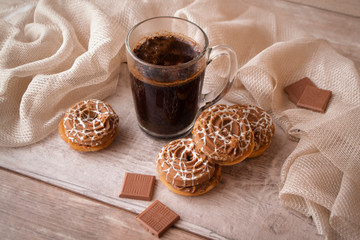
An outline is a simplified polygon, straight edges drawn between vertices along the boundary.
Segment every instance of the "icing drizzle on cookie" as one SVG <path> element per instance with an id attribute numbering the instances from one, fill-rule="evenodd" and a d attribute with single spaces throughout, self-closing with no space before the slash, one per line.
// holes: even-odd
<path id="1" fill-rule="evenodd" d="M 100 145 L 110 139 L 116 132 L 118 127 L 119 121 L 118 117 L 112 108 L 107 104 L 102 101 L 94 99 L 90 99 L 77 103 L 66 112 L 64 118 L 63 123 L 65 134 L 71 142 L 82 145 L 91 146 L 96 146 Z"/>
<path id="2" fill-rule="evenodd" d="M 195 151 L 195 145 L 191 138 L 184 138 L 175 140 L 169 143 L 162 148 L 158 155 L 156 163 L 159 174 L 161 174 L 167 182 L 177 187 L 189 187 L 201 184 L 209 180 L 214 174 L 215 166 L 208 161 L 205 155 L 201 155 Z"/>
<path id="3" fill-rule="evenodd" d="M 206 154 L 216 163 L 220 164 L 224 162 L 228 163 L 237 159 L 243 155 L 252 151 L 253 145 L 253 134 L 249 123 L 244 115 L 239 114 L 239 112 L 229 108 L 225 105 L 219 104 L 206 109 L 199 117 L 196 122 L 193 131 L 193 138 L 195 142 L 197 150 Z"/>
<path id="4" fill-rule="evenodd" d="M 274 134 L 274 127 L 272 118 L 270 114 L 269 114 L 259 107 L 252 105 L 234 105 L 229 107 L 242 112 L 243 115 L 247 118 L 254 133 L 254 140 L 255 144 L 254 151 L 258 150 L 262 147 L 270 143 Z"/>

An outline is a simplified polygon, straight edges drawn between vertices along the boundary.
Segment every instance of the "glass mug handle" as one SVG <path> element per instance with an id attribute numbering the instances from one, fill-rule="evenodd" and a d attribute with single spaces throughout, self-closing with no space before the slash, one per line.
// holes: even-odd
<path id="1" fill-rule="evenodd" d="M 213 105 L 225 96 L 226 94 L 230 89 L 234 81 L 238 66 L 236 54 L 233 49 L 229 46 L 225 45 L 218 45 L 216 46 L 208 49 L 209 53 L 208 54 L 209 58 L 207 62 L 207 66 L 209 64 L 215 59 L 221 56 L 227 56 L 229 59 L 229 70 L 227 78 L 227 81 L 224 87 L 216 97 L 212 96 L 214 95 L 216 90 L 210 91 L 209 93 L 203 94 L 201 96 L 201 102 L 205 104 L 199 109 L 199 114 L 204 110 L 209 107 Z"/>

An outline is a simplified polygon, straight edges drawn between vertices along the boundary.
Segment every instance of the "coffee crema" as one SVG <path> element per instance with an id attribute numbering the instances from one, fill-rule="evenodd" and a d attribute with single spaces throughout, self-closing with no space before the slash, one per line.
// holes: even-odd
<path id="1" fill-rule="evenodd" d="M 133 50 L 135 55 L 139 58 L 148 63 L 156 65 L 167 66 L 171 66 L 180 64 L 185 63 L 190 61 L 199 55 L 199 48 L 196 42 L 181 36 L 173 35 L 160 35 L 147 38 L 143 43 L 137 45 Z"/>
<path id="2" fill-rule="evenodd" d="M 138 120 L 141 126 L 155 134 L 160 135 L 164 135 L 175 134 L 181 130 L 191 126 L 197 114 L 203 81 L 205 64 L 196 63 L 183 66 L 180 64 L 187 63 L 200 55 L 199 45 L 193 40 L 174 34 L 167 34 L 165 35 L 151 36 L 138 43 L 133 50 L 134 54 L 140 59 L 156 66 L 136 65 L 130 70 L 131 86 Z M 165 69 L 157 66 L 174 66 L 173 68 Z"/>

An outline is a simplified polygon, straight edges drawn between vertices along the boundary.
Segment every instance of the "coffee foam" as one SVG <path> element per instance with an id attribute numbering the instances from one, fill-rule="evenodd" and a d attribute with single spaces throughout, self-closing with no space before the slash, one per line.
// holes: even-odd
<path id="1" fill-rule="evenodd" d="M 133 64 L 129 64 L 129 68 L 130 72 L 134 77 L 143 82 L 153 85 L 163 87 L 169 87 L 182 85 L 198 77 L 204 71 L 206 66 L 206 62 L 205 55 L 198 58 L 201 54 L 200 50 L 200 46 L 197 42 L 190 38 L 182 34 L 163 31 L 161 32 L 153 33 L 143 37 L 135 45 L 134 49 L 145 43 L 148 39 L 156 37 L 174 37 L 185 43 L 189 44 L 194 51 L 199 53 L 190 61 L 176 65 L 171 65 L 167 66 L 161 65 L 156 65 L 145 61 L 141 59 L 135 59 Z M 187 75 L 191 76 L 180 80 L 182 74 L 186 76 Z M 145 75 L 156 75 L 152 77 Z M 197 58 L 197 61 L 192 61 Z M 133 51 L 135 56 L 134 50 Z"/>

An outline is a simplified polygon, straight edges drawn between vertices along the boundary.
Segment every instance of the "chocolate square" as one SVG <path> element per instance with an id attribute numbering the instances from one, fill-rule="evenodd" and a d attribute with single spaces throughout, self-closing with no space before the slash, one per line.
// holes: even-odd
<path id="1" fill-rule="evenodd" d="M 311 86 L 316 87 L 316 85 L 307 77 L 301 79 L 296 82 L 291 84 L 284 88 L 284 90 L 288 95 L 289 100 L 296 104 L 300 98 L 306 86 L 310 85 Z"/>
<path id="2" fill-rule="evenodd" d="M 130 173 L 126 172 L 125 175 L 123 184 L 121 192 L 119 196 L 119 197 L 123 198 L 127 198 L 139 200 L 145 200 L 150 201 L 151 199 L 154 187 L 155 180 L 155 176 L 132 173 Z"/>
<path id="3" fill-rule="evenodd" d="M 296 106 L 303 107 L 316 111 L 318 111 L 324 113 L 327 107 L 329 101 L 332 94 L 332 92 L 328 90 L 326 90 L 311 86 L 306 86 Z"/>
<path id="4" fill-rule="evenodd" d="M 159 201 L 157 200 L 152 203 L 152 204 L 136 217 L 136 220 L 140 222 L 149 232 L 158 237 L 159 237 L 177 221 L 180 219 L 179 215 L 178 215 L 166 206 Z"/>

